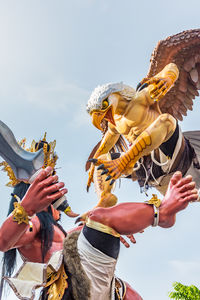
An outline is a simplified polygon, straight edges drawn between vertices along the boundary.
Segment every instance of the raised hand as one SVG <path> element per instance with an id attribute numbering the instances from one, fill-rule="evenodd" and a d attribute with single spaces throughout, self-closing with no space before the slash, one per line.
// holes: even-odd
<path id="1" fill-rule="evenodd" d="M 123 164 L 123 156 L 119 158 L 114 160 L 113 160 L 92 159 L 88 160 L 93 163 L 94 163 L 94 165 L 98 166 L 97 170 L 102 170 L 101 176 L 107 174 L 108 175 L 105 180 L 107 180 L 105 181 L 111 180 L 110 183 L 111 186 L 115 181 L 117 179 L 121 176 L 122 172 L 124 171 L 129 167 L 128 164 L 127 165 L 125 161 Z"/>
<path id="2" fill-rule="evenodd" d="M 159 73 L 155 76 L 150 78 L 144 78 L 137 86 L 136 90 L 139 91 L 149 86 L 149 92 L 150 96 L 154 101 L 158 101 L 163 97 L 164 97 L 167 92 L 173 87 L 175 82 L 178 78 L 179 75 L 179 71 L 177 67 L 174 63 L 165 66 L 165 68 Z"/>
<path id="3" fill-rule="evenodd" d="M 182 176 L 181 172 L 176 172 L 173 176 L 170 181 L 169 186 L 164 198 L 160 207 L 160 216 L 162 216 L 160 219 L 159 225 L 163 227 L 169 227 L 173 225 L 175 223 L 176 213 L 186 208 L 190 202 L 193 202 L 198 200 L 198 191 L 195 187 L 195 182 L 193 182 L 192 178 L 193 177 L 189 175 L 184 178 L 182 178 Z"/>
<path id="4" fill-rule="evenodd" d="M 58 182 L 58 176 L 56 175 L 52 176 L 52 168 L 50 167 L 45 168 L 47 169 L 42 170 L 33 182 L 26 193 L 21 203 L 28 215 L 31 216 L 43 210 L 48 207 L 51 203 L 57 199 L 61 198 L 63 195 L 67 193 L 67 189 L 63 187 L 65 186 L 63 182 Z"/>
<path id="5" fill-rule="evenodd" d="M 167 92 L 172 88 L 174 84 L 174 80 L 170 77 L 164 77 L 166 78 L 160 77 L 154 77 L 150 78 L 145 78 L 138 84 L 137 89 L 139 91 L 151 85 L 152 85 L 152 88 L 150 88 L 149 93 L 150 93 L 150 97 L 156 101 L 160 101 L 161 98 L 164 97 Z"/>

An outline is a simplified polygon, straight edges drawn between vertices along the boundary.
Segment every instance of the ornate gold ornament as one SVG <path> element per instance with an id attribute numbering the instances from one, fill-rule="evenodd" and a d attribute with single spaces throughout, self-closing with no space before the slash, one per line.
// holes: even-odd
<path id="1" fill-rule="evenodd" d="M 146 203 L 150 205 L 155 205 L 156 208 L 159 208 L 161 204 L 161 200 L 159 199 L 158 198 L 156 194 L 152 194 L 152 198 L 149 200 L 144 203 Z"/>
<path id="2" fill-rule="evenodd" d="M 154 221 L 152 225 L 154 227 L 158 226 L 159 222 L 159 208 L 161 204 L 161 200 L 159 199 L 158 198 L 156 194 L 152 194 L 152 198 L 149 200 L 144 202 L 150 205 L 153 205 L 154 213 Z"/>
<path id="3" fill-rule="evenodd" d="M 12 213 L 13 217 L 13 221 L 17 222 L 19 224 L 24 223 L 28 225 L 29 223 L 29 217 L 27 213 L 23 207 L 20 202 L 14 202 L 14 209 Z"/>
<path id="4" fill-rule="evenodd" d="M 64 263 L 63 265 L 62 263 L 60 268 L 57 272 L 51 273 L 50 273 L 48 277 L 48 281 L 45 287 L 49 287 L 48 292 L 48 300 L 61 300 L 64 294 L 66 288 L 68 288 L 68 283 L 67 281 L 68 277 L 66 273 L 64 267 Z"/>

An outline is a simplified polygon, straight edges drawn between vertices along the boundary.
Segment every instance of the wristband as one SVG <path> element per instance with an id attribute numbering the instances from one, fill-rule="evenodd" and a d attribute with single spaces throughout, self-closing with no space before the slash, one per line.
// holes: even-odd
<path id="1" fill-rule="evenodd" d="M 159 199 L 158 198 L 156 194 L 152 194 L 152 198 L 149 200 L 144 202 L 150 205 L 153 205 L 154 213 L 154 221 L 152 225 L 152 227 L 154 227 L 158 226 L 159 220 L 159 208 L 161 204 L 161 200 Z"/>
<path id="2" fill-rule="evenodd" d="M 19 197 L 17 195 L 13 194 L 12 195 L 17 201 L 18 202 L 14 202 L 14 210 L 12 211 L 13 221 L 18 223 L 19 224 L 24 223 L 28 225 L 29 223 L 30 228 L 32 227 L 30 221 L 31 218 L 25 210 L 23 206 L 21 205 L 21 201 Z"/>
<path id="3" fill-rule="evenodd" d="M 152 226 L 153 227 L 154 227 L 158 226 L 159 220 L 159 208 L 158 208 L 154 205 L 153 204 L 154 212 L 154 222 Z"/>

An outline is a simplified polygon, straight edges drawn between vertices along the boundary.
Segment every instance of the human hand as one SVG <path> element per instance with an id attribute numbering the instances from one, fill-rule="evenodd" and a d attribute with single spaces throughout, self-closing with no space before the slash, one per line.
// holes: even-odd
<path id="1" fill-rule="evenodd" d="M 131 243 L 135 244 L 136 242 L 136 240 L 133 234 L 129 234 L 131 235 L 126 235 L 126 236 L 130 241 Z M 128 248 L 130 247 L 130 244 L 121 236 L 120 235 L 120 240 L 122 244 L 124 244 L 125 247 Z M 142 233 L 145 231 L 143 230 L 141 231 L 139 232 Z"/>
<path id="2" fill-rule="evenodd" d="M 123 236 L 120 236 L 120 242 L 127 248 L 131 247 L 130 246 L 130 244 L 125 240 Z M 126 236 L 130 241 L 131 243 L 135 244 L 136 242 L 136 241 L 133 235 L 126 235 Z"/>
<path id="3" fill-rule="evenodd" d="M 42 170 L 30 186 L 23 199 L 21 203 L 28 215 L 31 216 L 43 210 L 48 207 L 51 203 L 57 199 L 61 198 L 63 195 L 67 193 L 67 189 L 63 187 L 65 186 L 63 182 L 58 182 L 58 176 L 56 175 L 52 176 L 52 168 L 50 167 L 46 167 L 48 168 Z"/>
<path id="4" fill-rule="evenodd" d="M 193 176 L 188 175 L 187 177 L 183 178 L 181 172 L 176 172 L 172 177 L 169 184 L 168 189 L 160 207 L 160 215 L 159 226 L 164 227 L 170 227 L 174 225 L 176 216 L 176 213 L 186 208 L 190 202 L 192 202 L 197 201 L 198 197 L 198 191 L 195 187 L 195 182 L 193 182 L 192 177 Z"/>

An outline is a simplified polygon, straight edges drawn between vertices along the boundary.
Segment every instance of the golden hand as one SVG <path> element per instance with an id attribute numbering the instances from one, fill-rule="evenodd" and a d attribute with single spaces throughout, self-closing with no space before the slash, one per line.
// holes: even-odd
<path id="1" fill-rule="evenodd" d="M 142 90 L 142 89 L 151 85 L 153 86 L 149 88 L 150 97 L 156 101 L 160 101 L 160 99 L 164 97 L 167 92 L 172 88 L 176 79 L 176 78 L 174 75 L 174 73 L 169 71 L 168 74 L 169 72 L 168 76 L 164 77 L 159 77 L 145 78 L 140 82 L 137 88 L 138 91 Z"/>
<path id="2" fill-rule="evenodd" d="M 124 171 L 128 168 L 129 168 L 129 161 L 124 160 L 122 155 L 120 158 L 113 160 L 92 159 L 88 160 L 93 163 L 94 163 L 94 165 L 98 166 L 97 170 L 100 170 L 101 168 L 102 172 L 101 175 L 107 174 L 107 178 L 105 179 L 106 181 L 111 180 L 110 183 L 111 186 L 115 181 L 115 180 L 119 178 Z"/>

